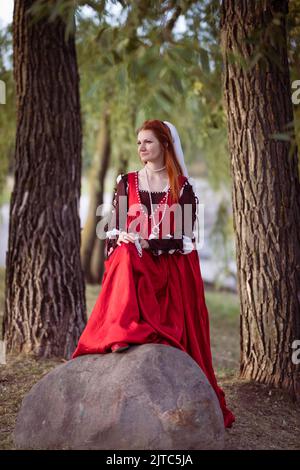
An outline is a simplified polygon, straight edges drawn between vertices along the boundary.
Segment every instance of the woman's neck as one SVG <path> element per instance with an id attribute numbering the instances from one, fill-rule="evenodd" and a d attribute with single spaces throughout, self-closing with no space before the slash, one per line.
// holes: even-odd
<path id="1" fill-rule="evenodd" d="M 148 162 L 144 167 L 142 173 L 146 175 L 146 171 L 148 176 L 149 180 L 158 182 L 163 180 L 167 180 L 168 178 L 168 173 L 166 168 L 164 164 Z"/>
<path id="2" fill-rule="evenodd" d="M 166 165 L 162 162 L 164 161 L 160 161 L 158 162 L 148 162 L 146 163 L 144 168 L 145 168 L 150 171 L 149 172 L 153 173 L 157 173 L 162 172 L 166 169 Z"/>
<path id="3" fill-rule="evenodd" d="M 152 172 L 148 170 L 146 175 L 146 169 L 145 167 L 139 171 L 140 181 L 140 188 L 145 189 L 147 189 L 147 174 L 151 192 L 152 191 L 162 191 L 166 185 L 167 185 L 169 180 L 167 171 L 164 168 L 162 171 L 156 172 Z"/>

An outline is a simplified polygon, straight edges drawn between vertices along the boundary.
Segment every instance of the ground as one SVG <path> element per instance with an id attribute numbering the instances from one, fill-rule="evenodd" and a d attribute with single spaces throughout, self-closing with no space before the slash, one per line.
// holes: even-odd
<path id="1" fill-rule="evenodd" d="M 219 386 L 224 390 L 227 404 L 237 418 L 231 429 L 226 429 L 226 449 L 248 450 L 265 449 L 293 450 L 300 449 L 299 437 L 300 433 L 300 403 L 294 403 L 285 392 L 263 384 L 259 384 L 240 379 L 238 375 L 239 355 L 239 308 L 237 295 L 231 293 L 210 291 L 206 288 L 206 301 L 210 315 L 210 322 L 211 344 L 215 370 Z M 42 376 L 61 363 L 65 359 L 37 359 L 33 357 L 24 357 L 8 355 L 6 365 L 0 365 L 0 449 L 14 449 L 12 435 L 17 414 L 24 396 Z M 86 289 L 88 310 L 90 313 L 99 291 L 98 287 L 88 285 Z M 0 292 L 3 292 L 3 275 L 0 275 Z M 3 309 L 3 293 L 0 301 Z"/>

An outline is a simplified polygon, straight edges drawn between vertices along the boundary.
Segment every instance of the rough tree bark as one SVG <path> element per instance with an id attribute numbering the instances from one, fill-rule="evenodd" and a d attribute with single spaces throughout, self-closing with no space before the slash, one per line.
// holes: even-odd
<path id="1" fill-rule="evenodd" d="M 293 121 L 289 67 L 287 59 L 286 32 L 285 18 L 288 11 L 288 2 L 271 0 L 247 1 L 223 0 L 221 10 L 221 40 L 224 63 L 223 76 L 224 95 L 228 121 L 228 137 L 233 185 L 232 190 L 239 291 L 241 306 L 241 356 L 240 373 L 242 377 L 288 389 L 295 399 L 300 395 L 299 378 L 299 366 L 292 362 L 292 342 L 300 337 L 300 193 L 297 150 L 290 152 L 290 142 L 276 139 L 272 135 L 286 132 L 286 125 Z M 241 62 L 232 60 L 234 54 L 238 54 L 240 59 L 249 65 L 258 46 L 261 52 L 248 68 L 241 67 Z M 253 40 L 256 33 L 259 43 Z"/>
<path id="2" fill-rule="evenodd" d="M 32 23 L 28 11 L 34 0 L 15 0 L 13 26 L 14 48 L 14 71 L 17 99 L 17 126 L 15 156 L 15 180 L 10 207 L 9 243 L 6 264 L 6 300 L 4 322 L 4 338 L 7 342 L 7 350 L 19 353 L 31 353 L 42 357 L 57 356 L 70 358 L 86 322 L 84 283 L 80 260 L 80 224 L 79 213 L 81 162 L 81 144 L 82 140 L 80 111 L 79 82 L 74 36 L 70 36 L 65 42 L 65 22 L 60 18 L 50 23 L 44 18 Z"/>

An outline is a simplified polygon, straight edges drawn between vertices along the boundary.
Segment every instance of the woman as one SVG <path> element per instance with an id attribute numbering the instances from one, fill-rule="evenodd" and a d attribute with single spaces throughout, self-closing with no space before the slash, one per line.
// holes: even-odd
<path id="1" fill-rule="evenodd" d="M 206 307 L 198 253 L 195 247 L 194 225 L 196 218 L 197 201 L 191 178 L 188 178 L 179 137 L 176 128 L 166 121 L 148 120 L 137 131 L 138 152 L 143 165 L 141 170 L 118 176 L 112 216 L 107 232 L 105 269 L 102 281 L 102 288 L 88 322 L 80 338 L 72 359 L 80 355 L 125 351 L 133 344 L 160 343 L 176 347 L 186 352 L 195 360 L 206 375 L 218 398 L 223 414 L 225 427 L 230 427 L 235 420 L 231 411 L 227 409 L 223 390 L 218 387 L 213 368 L 211 354 L 208 312 Z"/>

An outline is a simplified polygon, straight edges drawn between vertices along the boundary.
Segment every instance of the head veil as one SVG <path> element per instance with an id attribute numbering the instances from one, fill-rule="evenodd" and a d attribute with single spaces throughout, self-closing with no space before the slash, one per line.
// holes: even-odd
<path id="1" fill-rule="evenodd" d="M 196 197 L 196 184 L 193 178 L 189 177 L 187 169 L 185 163 L 184 156 L 179 135 L 175 126 L 171 123 L 167 121 L 161 121 L 169 127 L 171 133 L 173 145 L 176 157 L 181 168 L 184 176 L 186 176 L 190 185 L 192 186 L 193 191 Z M 197 204 L 196 217 L 195 226 L 193 231 L 198 244 L 197 233 L 199 237 L 199 215 L 198 202 Z"/>

